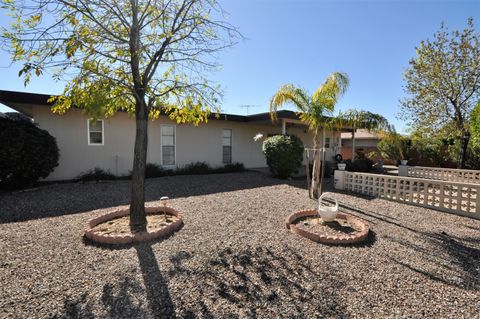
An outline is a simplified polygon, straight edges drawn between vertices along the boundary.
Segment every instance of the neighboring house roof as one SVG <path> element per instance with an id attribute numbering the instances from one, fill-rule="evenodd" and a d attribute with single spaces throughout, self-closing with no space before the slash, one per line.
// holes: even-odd
<path id="1" fill-rule="evenodd" d="M 363 129 L 358 129 L 355 134 L 355 139 L 375 139 L 380 140 L 381 138 L 376 134 L 367 130 Z M 343 140 L 347 140 L 352 139 L 352 134 L 351 132 L 347 132 L 345 133 L 341 133 L 341 139 Z"/>
<path id="2" fill-rule="evenodd" d="M 22 104 L 39 105 L 50 106 L 53 104 L 48 102 L 51 96 L 47 94 L 43 94 L 13 91 L 0 90 L 0 102 L 24 114 L 24 111 L 16 106 L 16 104 Z M 249 115 L 241 115 L 221 113 L 212 113 L 209 118 L 212 119 L 217 119 L 241 122 L 247 122 L 270 121 L 270 115 L 269 111 L 264 113 L 261 113 Z M 289 119 L 300 120 L 296 112 L 288 110 L 280 110 L 276 112 L 279 119 Z"/>

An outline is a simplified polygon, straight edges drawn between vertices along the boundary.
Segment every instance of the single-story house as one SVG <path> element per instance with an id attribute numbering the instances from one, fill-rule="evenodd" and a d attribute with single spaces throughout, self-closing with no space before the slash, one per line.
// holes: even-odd
<path id="1" fill-rule="evenodd" d="M 355 133 L 355 156 L 360 152 L 366 155 L 372 152 L 377 152 L 377 145 L 381 138 L 376 134 L 365 129 L 357 129 Z M 352 136 L 352 132 L 341 132 L 341 154 L 344 159 L 352 159 L 352 149 L 353 143 Z"/>
<path id="2" fill-rule="evenodd" d="M 235 162 L 243 163 L 246 168 L 266 168 L 266 161 L 262 151 L 262 139 L 255 142 L 254 138 L 259 132 L 266 136 L 285 133 L 297 135 L 307 147 L 312 147 L 312 135 L 299 119 L 295 112 L 286 110 L 279 110 L 277 123 L 272 123 L 269 113 L 252 114 L 247 116 L 227 114 L 211 115 L 208 123 L 203 123 L 196 127 L 189 124 L 177 124 L 165 116 L 149 123 L 148 132 L 149 136 L 147 162 L 161 165 L 167 168 L 180 167 L 193 162 L 201 161 L 215 167 Z M 128 174 L 132 168 L 135 133 L 135 121 L 128 113 L 120 112 L 108 118 L 92 122 L 79 108 L 72 108 L 62 115 L 52 113 L 48 100 L 50 95 L 0 90 L 0 103 L 32 118 L 39 127 L 46 130 L 56 138 L 60 153 L 59 164 L 46 180 L 60 180 L 73 179 L 83 172 L 96 167 L 106 169 L 118 176 Z M 333 161 L 334 155 L 340 152 L 340 131 L 328 131 L 325 135 L 326 159 Z"/>

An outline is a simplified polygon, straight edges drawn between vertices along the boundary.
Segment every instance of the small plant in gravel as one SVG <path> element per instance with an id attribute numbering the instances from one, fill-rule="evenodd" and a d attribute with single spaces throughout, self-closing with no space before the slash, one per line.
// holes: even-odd
<path id="1" fill-rule="evenodd" d="M 302 141 L 297 137 L 293 135 L 278 135 L 267 138 L 263 143 L 263 152 L 266 156 L 267 164 L 272 174 L 276 177 L 282 178 L 284 179 L 289 177 L 294 173 L 298 172 L 298 169 L 302 163 L 304 147 Z"/>
<path id="2" fill-rule="evenodd" d="M 90 181 L 111 180 L 115 180 L 116 178 L 109 170 L 105 170 L 101 168 L 97 167 L 95 167 L 95 168 L 82 173 L 77 177 L 78 180 L 84 182 Z"/>

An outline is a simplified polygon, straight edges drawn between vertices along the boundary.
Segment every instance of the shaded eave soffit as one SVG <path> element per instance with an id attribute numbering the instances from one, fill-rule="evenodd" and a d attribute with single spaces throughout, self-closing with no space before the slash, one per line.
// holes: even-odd
<path id="1" fill-rule="evenodd" d="M 296 112 L 288 110 L 279 110 L 277 113 L 277 121 L 272 123 L 269 112 L 247 115 L 240 115 L 224 113 L 212 113 L 209 117 L 209 119 L 216 120 L 221 120 L 257 124 L 282 125 L 282 119 L 289 125 L 304 126 L 299 122 L 300 120 Z M 33 93 L 14 91 L 0 90 L 0 103 L 4 104 L 9 107 L 21 113 L 32 116 L 28 110 L 28 106 L 35 105 L 42 105 L 48 107 L 53 104 L 48 102 L 51 96 L 52 95 Z M 345 128 L 340 131 L 351 131 L 351 129 Z"/>

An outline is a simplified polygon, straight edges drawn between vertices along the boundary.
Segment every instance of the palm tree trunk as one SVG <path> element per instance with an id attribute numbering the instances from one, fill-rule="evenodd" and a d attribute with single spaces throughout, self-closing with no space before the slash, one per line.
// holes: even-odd
<path id="1" fill-rule="evenodd" d="M 319 198 L 320 174 L 320 139 L 319 128 L 316 128 L 314 135 L 314 159 L 312 171 L 312 181 L 309 193 L 311 199 L 312 198 Z"/>
<path id="2" fill-rule="evenodd" d="M 325 144 L 325 128 L 323 128 L 322 131 L 322 141 L 321 159 L 321 165 L 320 180 L 318 197 L 319 197 L 323 194 L 324 190 L 324 183 L 325 163 L 325 151 L 326 153 Z"/>
<path id="3" fill-rule="evenodd" d="M 147 224 L 145 209 L 145 170 L 147 154 L 148 140 L 147 129 L 148 131 L 148 114 L 145 102 L 137 99 L 136 106 L 136 134 L 134 150 L 134 157 L 132 175 L 131 204 L 130 202 L 130 228 L 134 231 L 145 231 Z"/>

